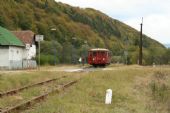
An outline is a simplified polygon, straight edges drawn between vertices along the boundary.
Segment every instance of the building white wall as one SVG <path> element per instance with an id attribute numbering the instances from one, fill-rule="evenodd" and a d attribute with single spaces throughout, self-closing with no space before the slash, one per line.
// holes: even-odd
<path id="1" fill-rule="evenodd" d="M 32 45 L 27 52 L 27 59 L 31 59 L 36 57 L 36 46 L 34 45 Z"/>
<path id="2" fill-rule="evenodd" d="M 23 57 L 24 60 L 29 60 L 36 57 L 36 46 L 34 45 L 31 46 L 28 44 L 26 44 L 27 46 L 24 50 Z M 29 46 L 28 46 L 28 45 L 29 45 Z"/>
<path id="3" fill-rule="evenodd" d="M 0 47 L 0 67 L 4 68 L 5 66 L 5 68 L 8 67 L 9 67 L 9 47 Z"/>
<path id="4" fill-rule="evenodd" d="M 0 46 L 0 70 L 1 68 L 4 69 L 15 69 L 30 68 L 35 68 L 36 66 L 36 61 L 30 60 L 31 59 L 36 56 L 36 47 L 37 46 L 33 45 L 28 49 L 27 49 L 24 47 L 8 46 L 6 47 Z M 25 62 L 27 63 L 24 63 Z"/>
<path id="5" fill-rule="evenodd" d="M 24 48 L 21 47 L 9 46 L 9 61 L 22 61 L 24 54 Z"/>

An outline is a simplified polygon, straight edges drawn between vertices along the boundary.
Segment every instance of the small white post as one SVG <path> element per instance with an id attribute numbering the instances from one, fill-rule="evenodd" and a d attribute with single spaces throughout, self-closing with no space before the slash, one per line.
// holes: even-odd
<path id="1" fill-rule="evenodd" d="M 107 89 L 106 92 L 105 104 L 111 104 L 112 98 L 112 90 L 111 89 Z"/>

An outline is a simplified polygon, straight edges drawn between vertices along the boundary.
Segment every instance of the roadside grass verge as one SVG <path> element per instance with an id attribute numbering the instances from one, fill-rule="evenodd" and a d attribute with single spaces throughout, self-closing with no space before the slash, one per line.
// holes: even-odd
<path id="1" fill-rule="evenodd" d="M 154 73 L 149 84 L 150 90 L 151 99 L 152 103 L 150 105 L 152 109 L 156 112 L 161 113 L 170 113 L 170 73 L 163 71 L 165 72 L 159 71 L 158 71 Z"/>
<path id="2" fill-rule="evenodd" d="M 170 70 L 165 69 L 159 69 L 161 70 L 156 70 L 151 73 L 150 76 L 147 76 L 143 78 L 141 77 L 137 77 L 136 82 L 137 80 L 134 90 L 135 88 L 135 94 L 138 95 L 140 101 L 142 98 L 146 109 L 150 111 L 147 113 L 170 113 Z"/>

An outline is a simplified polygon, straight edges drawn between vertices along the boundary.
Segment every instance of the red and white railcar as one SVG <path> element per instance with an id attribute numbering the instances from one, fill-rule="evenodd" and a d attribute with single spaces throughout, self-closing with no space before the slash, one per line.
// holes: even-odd
<path id="1" fill-rule="evenodd" d="M 103 66 L 107 65 L 111 63 L 111 52 L 107 49 L 99 48 L 95 48 L 97 49 L 90 49 L 88 52 L 88 64 L 95 66 L 93 67 L 99 66 Z"/>

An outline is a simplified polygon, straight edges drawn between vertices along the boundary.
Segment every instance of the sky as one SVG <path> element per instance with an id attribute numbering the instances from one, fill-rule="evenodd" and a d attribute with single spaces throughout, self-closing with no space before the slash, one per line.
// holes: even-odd
<path id="1" fill-rule="evenodd" d="M 140 30 L 140 25 L 142 21 L 142 16 L 143 18 L 143 33 L 152 38 L 164 44 L 166 44 L 170 43 L 170 0 L 56 0 L 57 2 L 61 2 L 66 3 L 73 6 L 84 8 L 93 8 L 102 12 L 113 18 L 121 21 L 125 23 L 138 30 Z"/>

